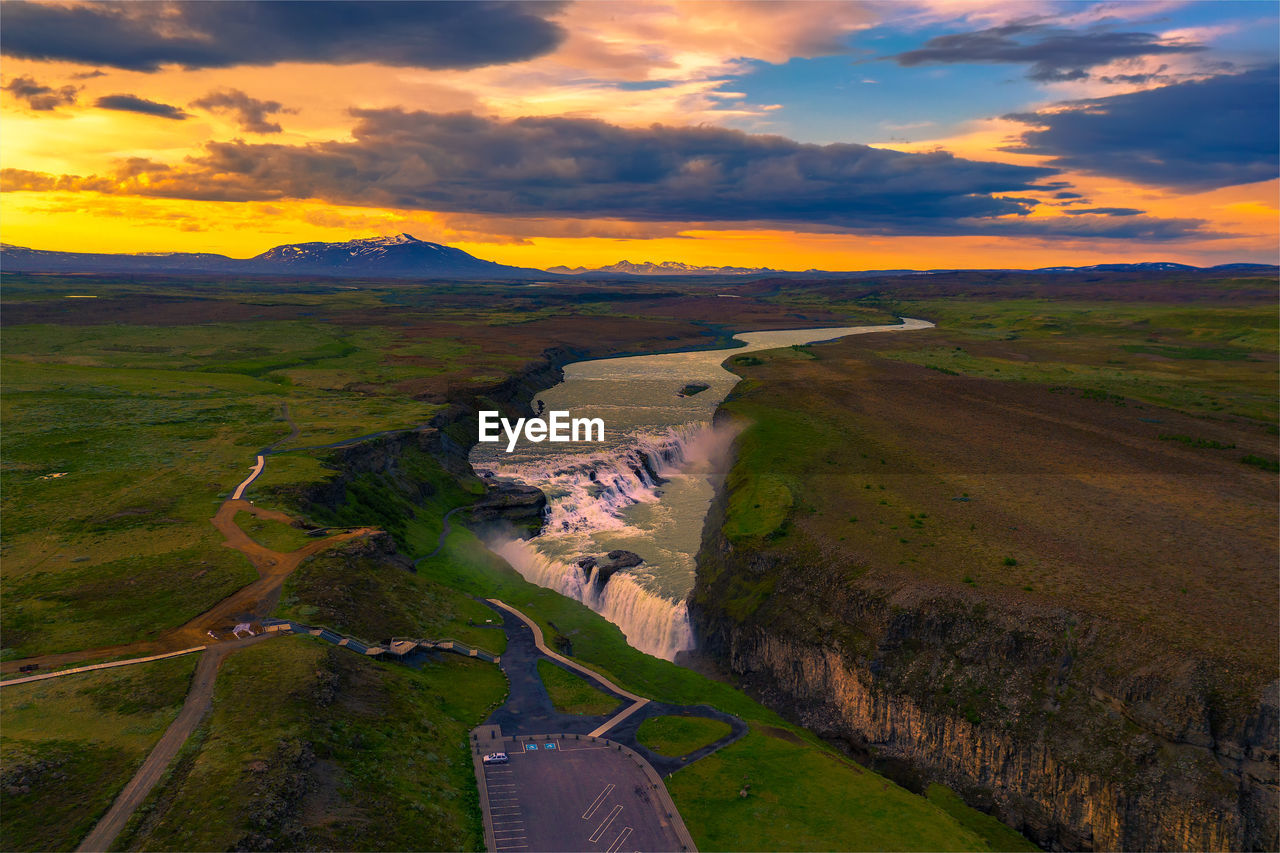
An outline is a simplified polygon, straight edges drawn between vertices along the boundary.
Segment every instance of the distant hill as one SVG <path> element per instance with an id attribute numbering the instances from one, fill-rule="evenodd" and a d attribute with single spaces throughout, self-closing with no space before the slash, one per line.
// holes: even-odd
<path id="1" fill-rule="evenodd" d="M 0 269 L 9 272 L 173 272 L 234 273 L 250 275 L 295 275 L 376 278 L 433 278 L 520 280 L 556 278 L 541 270 L 508 266 L 477 258 L 461 250 L 402 234 L 392 237 L 365 238 L 336 243 L 313 242 L 277 246 L 257 256 L 242 260 L 209 253 L 159 253 L 111 254 L 43 251 L 11 246 L 0 247 Z"/>
<path id="2" fill-rule="evenodd" d="M 625 259 L 614 264 L 596 268 L 557 266 L 548 268 L 549 272 L 570 275 L 586 275 L 615 274 L 653 276 L 686 275 L 756 275 L 778 273 L 783 271 L 765 267 L 754 268 L 727 266 L 701 266 L 672 261 L 632 263 Z"/>
<path id="3" fill-rule="evenodd" d="M 1275 265 L 1248 263 L 1233 263 L 1217 265 L 1212 267 L 1200 267 L 1172 262 L 1140 262 L 1136 263 L 1107 263 L 1076 267 L 1050 267 L 1035 269 L 1030 272 L 1052 273 L 1057 272 L 1091 272 L 1095 271 L 1110 272 L 1150 271 L 1155 272 L 1192 271 L 1208 269 L 1222 271 L 1247 271 L 1260 272 L 1278 270 Z"/>
<path id="4" fill-rule="evenodd" d="M 670 276 L 729 277 L 783 276 L 800 278 L 842 277 L 859 278 L 947 273 L 963 270 L 941 269 L 923 271 L 905 270 L 826 271 L 813 269 L 797 272 L 762 267 L 702 266 L 671 261 L 634 263 L 625 260 L 599 268 L 557 266 L 544 270 L 509 266 L 477 258 L 459 249 L 401 234 L 391 237 L 372 237 L 332 243 L 312 242 L 281 245 L 246 260 L 209 253 L 163 252 L 120 254 L 48 251 L 0 244 L 0 270 L 7 272 L 119 273 L 195 273 L 214 274 L 324 276 L 338 277 L 529 281 L 570 277 L 631 279 Z M 1142 272 L 1172 272 L 1205 269 L 1232 272 L 1276 272 L 1276 265 L 1234 263 L 1202 268 L 1171 262 L 1144 262 L 1048 267 L 1027 271 L 1035 273 Z"/>

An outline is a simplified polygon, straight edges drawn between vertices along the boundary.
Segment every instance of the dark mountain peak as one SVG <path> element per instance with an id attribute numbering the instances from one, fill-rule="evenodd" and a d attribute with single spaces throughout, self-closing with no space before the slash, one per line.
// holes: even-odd
<path id="1" fill-rule="evenodd" d="M 245 261 L 212 254 L 160 252 L 116 255 L 38 251 L 5 245 L 2 257 L 4 268 L 9 271 L 182 271 L 260 275 L 282 274 L 332 277 L 521 280 L 555 278 L 544 271 L 508 266 L 477 258 L 462 250 L 421 240 L 403 232 L 393 236 L 374 236 L 338 242 L 307 242 L 279 245 Z"/>

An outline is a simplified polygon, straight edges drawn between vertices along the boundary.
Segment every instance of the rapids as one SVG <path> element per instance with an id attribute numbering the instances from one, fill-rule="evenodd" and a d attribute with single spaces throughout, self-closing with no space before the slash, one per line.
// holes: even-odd
<path id="1" fill-rule="evenodd" d="M 713 413 L 739 379 L 720 365 L 727 359 L 753 351 L 829 340 L 855 334 L 928 328 L 932 323 L 905 318 L 900 325 L 850 327 L 741 333 L 734 337 L 746 345 L 732 349 L 626 357 L 573 363 L 564 368 L 564 381 L 536 397 L 534 408 L 571 410 L 574 417 L 602 417 L 606 426 L 604 442 L 574 445 L 520 442 L 511 454 L 492 444 L 476 444 L 469 457 L 474 470 L 542 489 L 549 499 L 543 531 L 531 540 L 497 539 L 487 544 L 528 580 L 585 603 L 621 629 L 631 646 L 667 660 L 695 646 L 685 601 L 693 586 L 696 554 L 715 479 L 724 466 L 732 435 L 711 425 Z M 576 562 L 617 549 L 633 551 L 646 561 L 599 583 L 597 569 L 583 571 Z M 679 397 L 679 390 L 692 381 L 710 386 L 694 396 Z"/>

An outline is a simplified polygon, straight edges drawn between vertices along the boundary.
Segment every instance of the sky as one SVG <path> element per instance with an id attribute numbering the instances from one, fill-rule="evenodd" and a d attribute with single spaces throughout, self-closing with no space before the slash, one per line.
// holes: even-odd
<path id="1" fill-rule="evenodd" d="M 258 2 L 34 3 L 6 0 L 0 11 L 0 240 L 31 248 L 94 252 L 201 251 L 248 257 L 285 243 L 408 233 L 503 263 L 534 267 L 603 265 L 626 259 L 800 270 L 1044 266 L 1156 259 L 1194 264 L 1278 261 L 1280 5 L 1270 2 L 943 0 L 744 2 L 657 0 L 650 2 Z"/>

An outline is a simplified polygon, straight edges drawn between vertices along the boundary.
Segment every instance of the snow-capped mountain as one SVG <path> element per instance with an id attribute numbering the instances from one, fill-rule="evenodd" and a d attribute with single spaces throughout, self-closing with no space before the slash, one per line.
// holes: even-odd
<path id="1" fill-rule="evenodd" d="M 660 275 L 750 275 L 776 273 L 781 271 L 769 268 L 753 268 L 726 266 L 700 266 L 671 261 L 633 263 L 625 260 L 614 264 L 596 268 L 558 266 L 550 267 L 548 271 L 560 274 L 578 275 L 589 274 L 615 274 L 651 276 Z"/>
<path id="2" fill-rule="evenodd" d="M 252 258 L 242 260 L 208 253 L 172 253 L 106 254 L 42 251 L 10 246 L 0 248 L 0 264 L 6 272 L 171 272 L 234 273 L 250 275 L 291 275 L 384 278 L 531 280 L 556 277 L 540 270 L 508 266 L 477 258 L 461 250 L 400 234 L 393 237 L 362 238 L 338 243 L 311 242 L 278 246 Z"/>
<path id="3" fill-rule="evenodd" d="M 277 246 L 247 261 L 262 271 L 316 275 L 475 278 L 546 278 L 546 273 L 540 270 L 512 267 L 480 259 L 458 249 L 418 239 L 403 233 L 392 237 L 363 238 L 337 243 L 312 242 Z"/>

